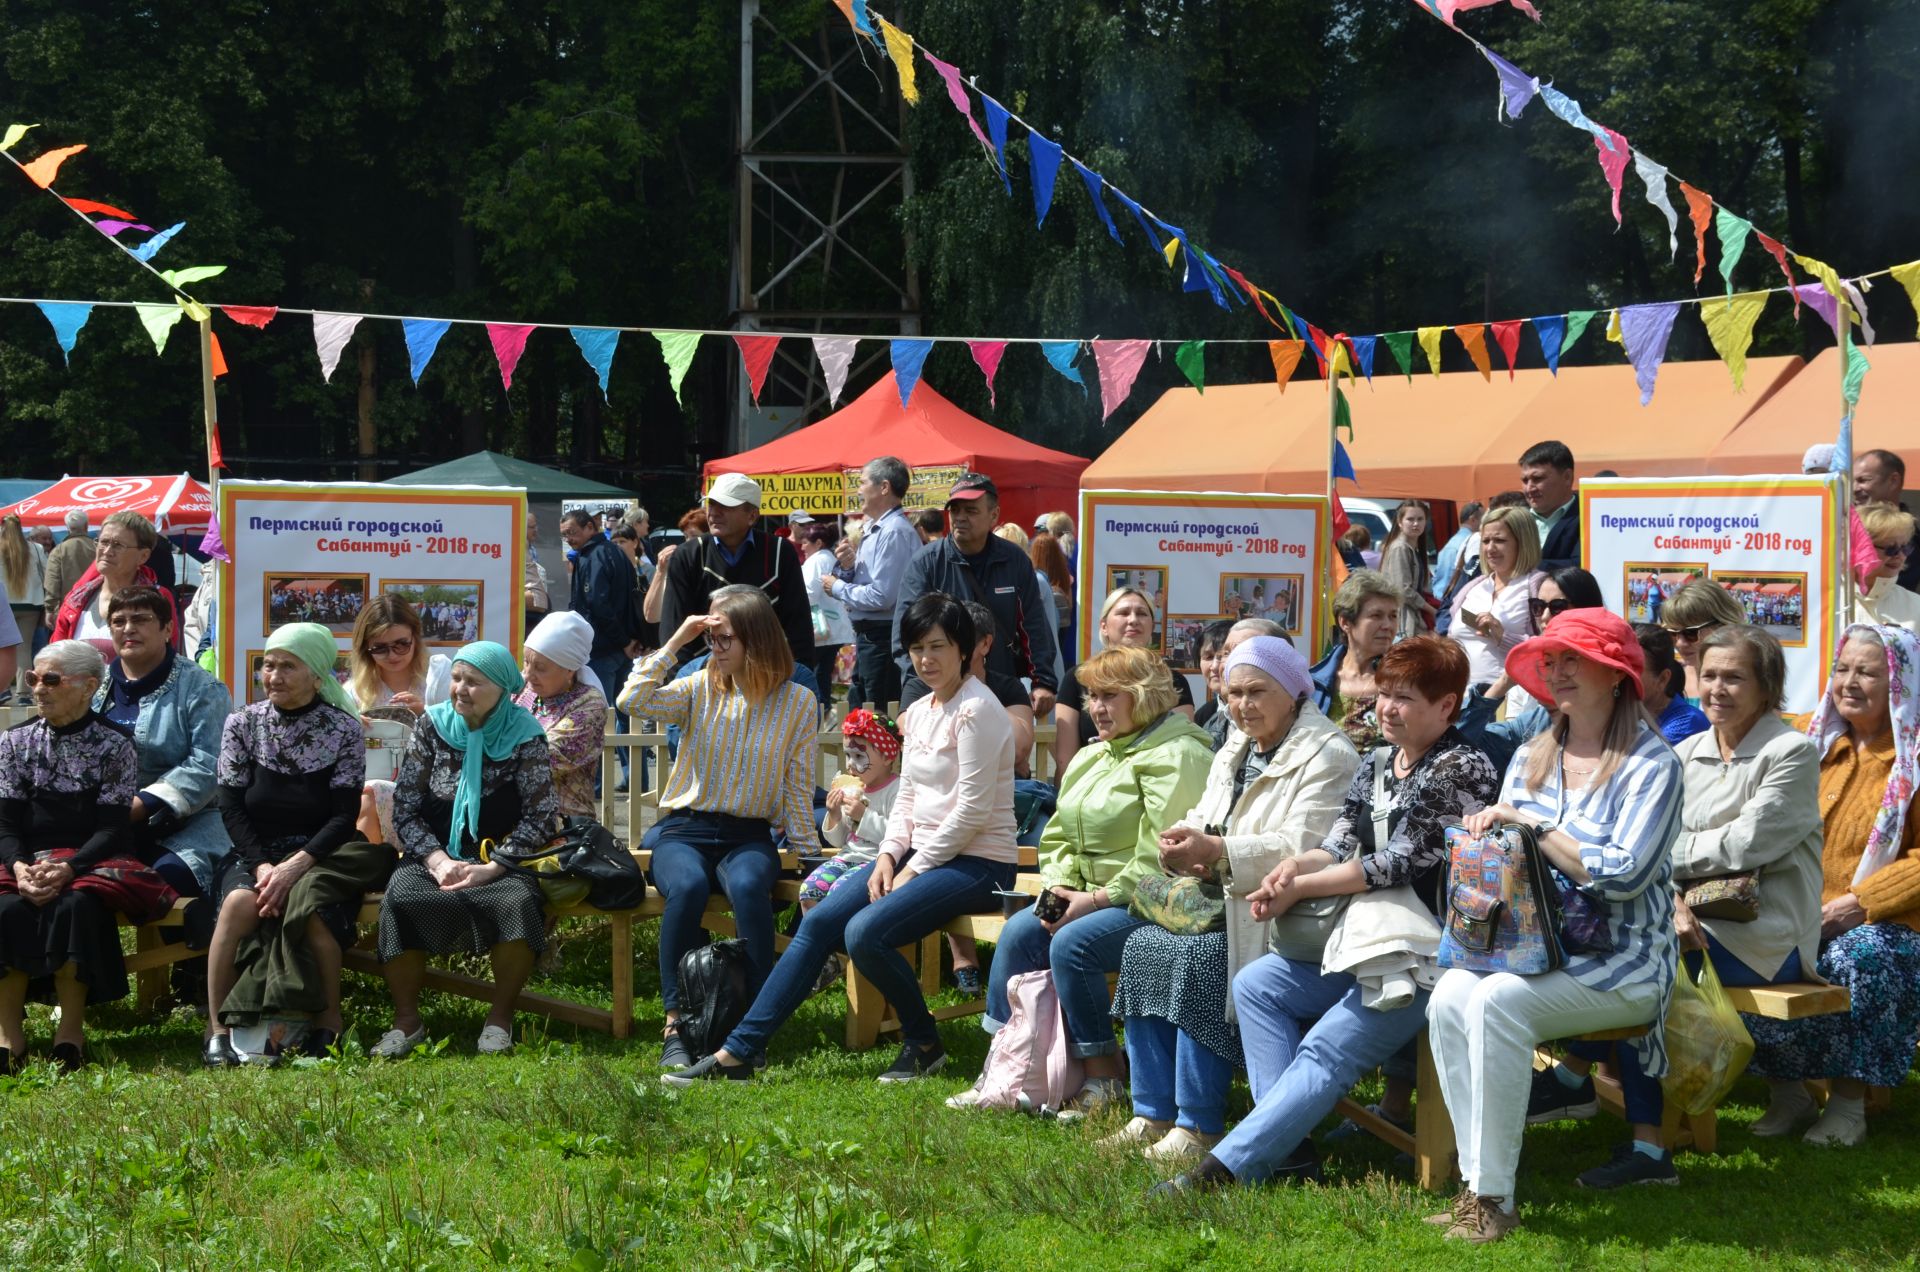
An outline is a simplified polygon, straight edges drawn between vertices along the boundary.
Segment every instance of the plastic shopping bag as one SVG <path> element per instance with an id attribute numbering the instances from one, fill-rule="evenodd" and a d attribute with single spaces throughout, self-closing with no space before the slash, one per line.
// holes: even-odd
<path id="1" fill-rule="evenodd" d="M 1726 995 L 1710 960 L 1701 956 L 1698 979 L 1690 975 L 1683 957 L 1665 1021 L 1665 1038 L 1670 1068 L 1661 1083 L 1666 1101 L 1693 1115 L 1703 1115 L 1715 1109 L 1747 1066 L 1755 1048 L 1750 1035 Z"/>

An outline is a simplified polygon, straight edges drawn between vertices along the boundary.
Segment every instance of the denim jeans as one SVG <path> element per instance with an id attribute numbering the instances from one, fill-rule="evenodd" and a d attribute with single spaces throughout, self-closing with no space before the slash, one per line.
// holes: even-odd
<path id="1" fill-rule="evenodd" d="M 746 1015 L 726 1041 L 725 1048 L 736 1060 L 763 1054 L 772 1035 L 808 997 L 828 957 L 843 950 L 896 1010 L 906 1040 L 924 1045 L 938 1042 L 937 1026 L 922 997 L 916 973 L 896 947 L 922 939 L 956 917 L 997 908 L 993 889 L 1010 887 L 1017 866 L 964 855 L 914 877 L 876 903 L 869 901 L 868 882 L 874 866 L 870 863 L 842 877 L 824 900 L 809 911 Z"/>
<path id="2" fill-rule="evenodd" d="M 892 655 L 892 626 L 890 621 L 855 621 L 855 671 L 850 693 L 850 707 L 866 705 L 879 714 L 886 714 L 888 703 L 900 699 L 901 672 Z"/>
<path id="3" fill-rule="evenodd" d="M 996 945 L 989 978 L 983 1026 L 988 1033 L 998 1032 L 1011 1012 L 1006 986 L 1013 975 L 1050 968 L 1074 1057 L 1114 1055 L 1118 1049 L 1112 1022 L 1106 973 L 1119 971 L 1127 935 L 1146 924 L 1122 907 L 1110 907 L 1082 916 L 1050 936 L 1030 907 L 1008 920 Z"/>
<path id="4" fill-rule="evenodd" d="M 737 932 L 745 943 L 754 973 L 750 991 L 759 989 L 774 964 L 772 888 L 782 868 L 765 823 L 710 814 L 670 813 L 646 833 L 641 846 L 652 851 L 651 874 L 665 905 L 659 933 L 659 962 L 663 1008 L 676 1012 L 680 1006 L 677 971 L 683 955 L 700 944 L 702 917 L 713 890 L 722 890 L 728 898 Z"/>
<path id="5" fill-rule="evenodd" d="M 1380 1065 L 1416 1036 L 1425 1024 L 1427 994 L 1422 990 L 1410 1006 L 1383 1012 L 1361 1006 L 1359 986 L 1351 975 L 1322 973 L 1320 966 L 1268 954 L 1248 966 L 1235 978 L 1232 988 L 1255 1107 L 1213 1151 L 1213 1155 L 1243 1183 L 1265 1179 L 1290 1155 L 1362 1075 Z"/>
<path id="6" fill-rule="evenodd" d="M 601 682 L 605 698 L 610 705 L 618 698 L 632 664 L 622 653 L 613 653 L 589 660 L 587 666 Z M 619 710 L 610 710 L 606 728 L 609 733 L 626 733 L 630 731 L 628 718 Z M 623 777 L 628 773 L 629 755 L 626 749 L 616 749 L 617 761 Z"/>
<path id="7" fill-rule="evenodd" d="M 1224 1129 L 1226 1101 L 1235 1068 L 1167 1020 L 1156 1017 L 1135 1016 L 1125 1020 L 1125 1040 L 1130 1066 L 1134 1114 L 1156 1121 L 1172 1121 L 1196 1134 L 1217 1135 Z"/>

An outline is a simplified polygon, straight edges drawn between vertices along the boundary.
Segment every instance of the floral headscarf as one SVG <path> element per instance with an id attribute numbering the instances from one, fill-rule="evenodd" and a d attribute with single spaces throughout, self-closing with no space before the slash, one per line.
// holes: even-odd
<path id="1" fill-rule="evenodd" d="M 1917 765 L 1920 761 L 1920 642 L 1904 627 L 1855 624 L 1846 630 L 1839 649 L 1858 632 L 1883 645 L 1887 657 L 1889 719 L 1896 751 L 1893 766 L 1860 863 L 1851 882 L 1858 884 L 1894 860 L 1900 854 L 1907 812 L 1915 791 Z M 1828 685 L 1807 726 L 1808 735 L 1814 739 L 1823 758 L 1849 726 L 1832 705 L 1832 673 Z"/>

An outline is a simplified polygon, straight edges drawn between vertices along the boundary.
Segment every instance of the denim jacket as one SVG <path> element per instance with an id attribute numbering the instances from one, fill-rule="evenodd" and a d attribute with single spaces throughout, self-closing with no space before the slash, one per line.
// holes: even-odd
<path id="1" fill-rule="evenodd" d="M 134 738 L 142 789 L 163 801 L 180 822 L 160 842 L 189 866 L 203 890 L 211 890 L 216 865 L 232 848 L 215 803 L 217 762 L 224 723 L 232 709 L 231 698 L 224 685 L 185 657 L 174 656 L 172 672 L 160 687 L 141 700 Z M 94 699 L 94 710 L 104 712 L 110 690 L 104 684 Z"/>

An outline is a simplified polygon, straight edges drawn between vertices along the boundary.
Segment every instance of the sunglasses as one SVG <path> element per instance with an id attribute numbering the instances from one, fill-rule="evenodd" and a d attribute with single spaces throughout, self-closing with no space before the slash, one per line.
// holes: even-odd
<path id="1" fill-rule="evenodd" d="M 1529 612 L 1536 623 L 1546 616 L 1558 616 L 1574 606 L 1568 598 L 1548 600 L 1535 597 L 1528 600 Z"/>
<path id="2" fill-rule="evenodd" d="M 1876 552 L 1884 559 L 1890 560 L 1904 558 L 1911 554 L 1911 544 L 1907 542 L 1883 545 L 1875 544 Z"/>
<path id="3" fill-rule="evenodd" d="M 43 686 L 52 689 L 58 688 L 67 680 L 73 678 L 58 672 L 40 673 L 29 669 L 23 675 L 26 686 L 31 689 Z"/>
<path id="4" fill-rule="evenodd" d="M 391 656 L 411 654 L 415 644 L 413 638 L 402 638 L 388 643 L 370 644 L 367 648 L 367 654 L 377 660 Z"/>
<path id="5" fill-rule="evenodd" d="M 1673 627 L 1662 625 L 1662 629 L 1675 639 L 1691 642 L 1699 641 L 1703 634 L 1721 625 L 1717 623 L 1704 623 L 1697 625 L 1682 627 Z"/>

